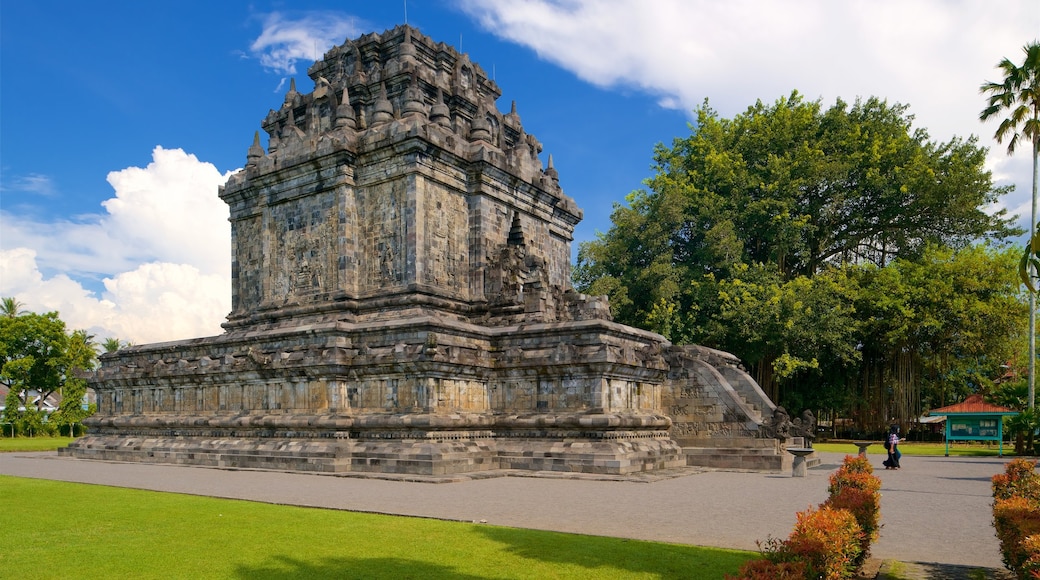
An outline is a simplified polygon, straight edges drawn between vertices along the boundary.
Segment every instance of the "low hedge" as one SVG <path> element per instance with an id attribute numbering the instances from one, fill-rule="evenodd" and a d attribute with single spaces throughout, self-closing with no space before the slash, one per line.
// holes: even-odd
<path id="1" fill-rule="evenodd" d="M 992 477 L 993 505 L 993 523 L 1000 546 L 1004 565 L 1021 579 L 1040 578 L 1040 476 L 1036 472 L 1036 460 L 1016 459 L 1008 463 L 1003 474 L 998 474 Z"/>
<path id="2" fill-rule="evenodd" d="M 844 509 L 853 514 L 863 533 L 861 551 L 857 566 L 861 565 L 869 554 L 871 544 L 878 539 L 880 526 L 880 492 L 881 482 L 879 478 L 873 475 L 873 467 L 865 457 L 846 456 L 842 466 L 829 477 L 829 498 L 820 506 L 835 509 Z"/>
<path id="3" fill-rule="evenodd" d="M 878 538 L 880 511 L 880 481 L 873 473 L 873 468 L 866 458 L 847 456 L 842 465 L 829 479 L 829 498 L 815 510 L 811 508 L 798 514 L 795 528 L 786 540 L 770 539 L 761 545 L 764 559 L 748 562 L 733 580 L 773 580 L 815 578 L 827 580 L 840 580 L 854 577 L 869 552 L 870 544 Z"/>

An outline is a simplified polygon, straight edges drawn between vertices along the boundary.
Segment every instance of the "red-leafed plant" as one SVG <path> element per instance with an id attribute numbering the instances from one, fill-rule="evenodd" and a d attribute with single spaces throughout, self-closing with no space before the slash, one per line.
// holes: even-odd
<path id="1" fill-rule="evenodd" d="M 1040 578 L 1040 476 L 1036 471 L 1037 461 L 1024 459 L 1015 459 L 1006 464 L 1004 473 L 992 477 L 992 488 L 994 500 L 993 511 L 993 523 L 999 542 L 1004 565 L 1021 579 Z"/>
<path id="2" fill-rule="evenodd" d="M 1035 534 L 1027 537 L 1022 544 L 1024 550 L 1028 555 L 1027 559 L 1023 563 L 1019 570 L 1020 577 L 1035 579 L 1040 579 L 1040 535 Z"/>
<path id="3" fill-rule="evenodd" d="M 850 473 L 860 473 L 873 474 L 873 467 L 867 457 L 863 456 L 858 456 L 846 455 L 839 470 Z"/>
<path id="4" fill-rule="evenodd" d="M 766 559 L 748 561 L 741 569 L 739 575 L 735 580 L 803 580 L 808 577 L 805 562 L 798 561 L 776 562 Z M 727 580 L 734 580 L 733 577 L 727 576 Z"/>
<path id="5" fill-rule="evenodd" d="M 992 490 L 994 499 L 1007 499 L 1014 496 L 1040 501 L 1040 476 L 1036 471 L 1037 461 L 1019 458 L 1006 463 L 1004 474 L 994 475 L 992 479 Z"/>
<path id="6" fill-rule="evenodd" d="M 860 563 L 869 555 L 870 544 L 877 540 L 879 535 L 880 503 L 880 494 L 876 492 L 853 488 L 843 488 L 840 492 L 830 496 L 820 507 L 846 510 L 851 513 L 859 525 L 863 533 L 861 550 Z"/>
<path id="7" fill-rule="evenodd" d="M 795 528 L 787 540 L 771 538 L 760 545 L 765 559 L 747 562 L 735 580 L 751 580 L 807 578 L 829 580 L 850 579 L 861 566 L 869 551 L 870 545 L 878 536 L 880 513 L 880 480 L 874 475 L 872 466 L 865 457 L 846 456 L 842 466 L 829 477 L 829 498 L 817 509 L 798 513 Z"/>
<path id="8" fill-rule="evenodd" d="M 863 532 L 862 545 L 859 564 L 869 555 L 870 544 L 878 539 L 880 526 L 880 492 L 881 482 L 879 478 L 873 475 L 873 468 L 865 457 L 846 456 L 842 466 L 829 477 L 829 498 L 820 506 L 835 509 L 845 509 L 851 512 L 859 524 Z"/>
<path id="9" fill-rule="evenodd" d="M 809 510 L 798 513 L 795 527 L 785 546 L 787 552 L 806 562 L 809 573 L 806 577 L 828 580 L 838 580 L 852 577 L 858 568 L 862 546 L 862 531 L 854 516 L 847 510 L 822 507 L 817 510 Z"/>
<path id="10" fill-rule="evenodd" d="M 811 508 L 796 514 L 797 520 L 795 527 L 788 539 L 783 541 L 774 538 L 765 542 L 762 549 L 767 564 L 759 564 L 755 561 L 745 564 L 736 580 L 755 580 L 761 578 L 809 578 L 827 580 L 839 580 L 851 578 L 857 570 L 862 543 L 862 532 L 854 516 L 848 510 L 824 508 L 815 510 Z M 780 577 L 781 573 L 791 575 Z M 793 575 L 801 572 L 801 576 Z"/>
<path id="11" fill-rule="evenodd" d="M 1003 562 L 1008 569 L 1017 573 L 1020 578 L 1028 578 L 1023 568 L 1025 563 L 1031 559 L 1040 558 L 1040 553 L 1030 551 L 1030 546 L 1036 546 L 1037 542 L 1033 540 L 1040 532 L 1040 511 L 1035 501 L 1023 497 L 1013 496 L 1006 499 L 999 499 L 995 501 L 993 509 L 994 515 L 994 525 L 1001 549 Z"/>

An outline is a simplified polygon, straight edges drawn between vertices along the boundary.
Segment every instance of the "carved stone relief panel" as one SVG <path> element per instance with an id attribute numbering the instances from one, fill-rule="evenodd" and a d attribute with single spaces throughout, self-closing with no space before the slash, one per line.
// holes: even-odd
<path id="1" fill-rule="evenodd" d="M 271 208 L 270 231 L 272 251 L 269 256 L 270 264 L 270 299 L 275 302 L 297 302 L 306 297 L 315 295 L 334 289 L 337 258 L 337 244 L 336 225 L 338 221 L 338 210 L 333 206 L 330 193 L 301 200 L 293 200 Z"/>
<path id="2" fill-rule="evenodd" d="M 235 252 L 233 267 L 234 288 L 233 293 L 234 303 L 232 308 L 236 311 L 249 311 L 259 305 L 262 298 L 262 281 L 261 266 L 263 251 L 263 242 L 261 234 L 261 219 L 258 215 L 254 217 L 238 220 L 232 223 L 232 235 Z"/>
<path id="3" fill-rule="evenodd" d="M 360 240 L 362 250 L 360 254 L 365 261 L 364 270 L 365 290 L 370 291 L 398 286 L 404 279 L 404 261 L 406 256 L 405 237 L 406 227 L 404 213 L 405 186 L 402 181 L 392 181 L 369 186 L 359 195 L 358 210 L 362 233 Z"/>
<path id="4" fill-rule="evenodd" d="M 468 236 L 467 222 L 468 218 L 466 201 L 463 196 L 430 188 L 423 198 L 424 206 L 422 214 L 425 218 L 425 228 L 426 236 L 423 242 L 423 248 L 426 255 L 424 277 L 425 283 L 458 291 L 465 291 L 459 278 L 465 270 L 464 266 L 468 250 L 466 243 Z"/>

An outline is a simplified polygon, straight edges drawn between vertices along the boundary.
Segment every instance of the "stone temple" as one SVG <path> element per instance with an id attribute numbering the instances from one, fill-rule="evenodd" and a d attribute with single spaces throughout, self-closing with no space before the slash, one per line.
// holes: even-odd
<path id="1" fill-rule="evenodd" d="M 233 309 L 220 336 L 130 347 L 104 356 L 90 382 L 98 397 L 98 413 L 87 421 L 91 432 L 61 452 L 79 458 L 343 473 L 447 475 L 505 470 L 557 471 L 623 475 L 694 465 L 755 469 L 779 468 L 784 455 L 775 439 L 757 437 L 773 405 L 731 355 L 696 346 L 674 346 L 660 335 L 612 322 L 606 298 L 578 294 L 570 284 L 571 235 L 583 212 L 562 190 L 552 157 L 541 163 L 542 144 L 524 129 L 515 105 L 505 114 L 495 106 L 502 91 L 470 57 L 405 25 L 379 34 L 369 34 L 332 49 L 308 70 L 315 90 L 301 95 L 293 83 L 279 108 L 270 111 L 260 126 L 269 135 L 266 152 L 257 134 L 242 169 L 218 193 L 231 209 Z"/>

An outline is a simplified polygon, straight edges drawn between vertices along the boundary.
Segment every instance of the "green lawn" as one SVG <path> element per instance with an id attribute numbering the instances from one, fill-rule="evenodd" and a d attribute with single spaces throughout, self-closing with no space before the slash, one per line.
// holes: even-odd
<path id="1" fill-rule="evenodd" d="M 0 452 L 50 451 L 67 446 L 75 439 L 68 437 L 0 437 Z"/>
<path id="2" fill-rule="evenodd" d="M 990 445 L 970 442 L 951 443 L 949 451 L 950 456 L 998 456 L 1000 450 L 996 444 Z M 899 449 L 903 455 L 918 456 L 944 456 L 946 449 L 945 443 L 932 443 L 904 442 L 899 445 Z M 835 442 L 831 443 L 822 442 L 813 444 L 814 450 L 825 452 L 836 452 L 854 455 L 858 453 L 858 449 L 852 442 Z M 871 455 L 887 455 L 882 443 L 878 441 L 867 449 L 867 453 Z M 1003 450 L 1004 456 L 1014 456 L 1014 444 L 1005 443 Z"/>
<path id="3" fill-rule="evenodd" d="M 758 555 L 751 552 L 507 528 L 485 525 L 297 507 L 4 476 L 0 476 L 0 509 L 4 523 L 0 528 L 0 576 L 15 578 L 213 578 L 285 579 L 298 578 L 671 578 L 719 579 L 737 572 L 742 563 Z"/>

